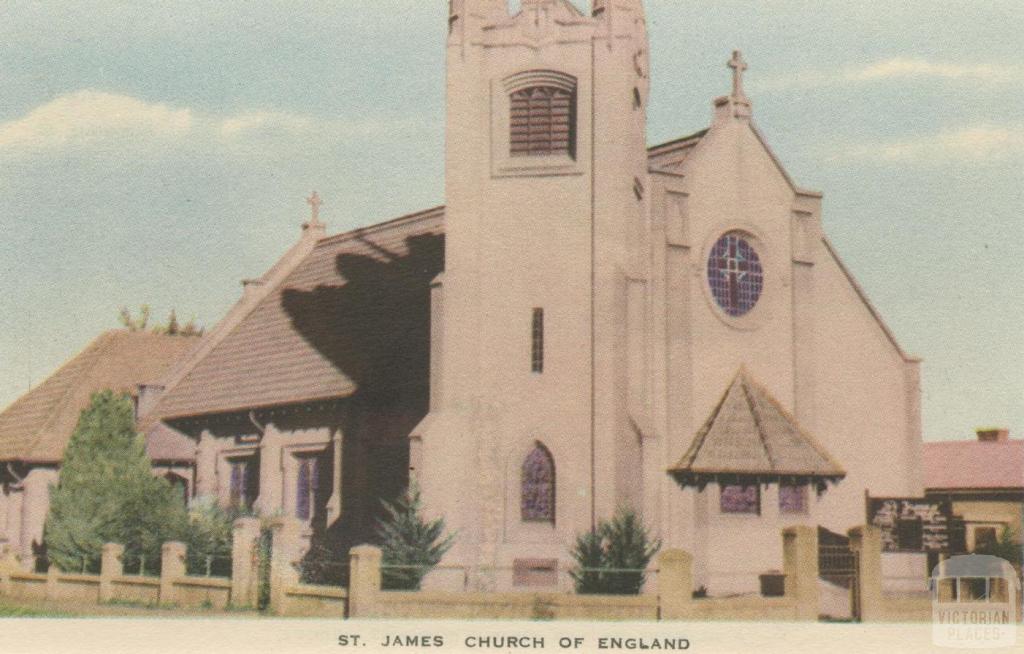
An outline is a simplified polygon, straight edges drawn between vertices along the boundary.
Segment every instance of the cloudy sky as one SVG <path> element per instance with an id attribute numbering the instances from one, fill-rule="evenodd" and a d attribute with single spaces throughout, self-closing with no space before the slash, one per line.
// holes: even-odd
<path id="1" fill-rule="evenodd" d="M 443 63 L 447 0 L 404 0 L 116 2 L 5 2 L 0 6 L 0 407 L 37 383 L 104 329 L 117 326 L 118 307 L 149 303 L 161 319 L 171 308 L 211 326 L 240 293 L 239 280 L 260 274 L 296 239 L 309 210 L 303 200 L 315 187 L 326 201 L 322 214 L 332 233 L 443 203 Z M 708 124 L 712 98 L 728 90 L 727 58 L 734 47 L 745 51 L 756 120 L 798 184 L 825 192 L 825 230 L 906 349 L 924 358 L 924 428 L 927 439 L 966 438 L 979 425 L 1000 425 L 1024 432 L 1024 266 L 1024 202 L 1024 17 L 1018 0 L 862 2 L 831 0 L 648 0 L 653 88 L 649 115 L 652 144 L 700 129 Z"/>

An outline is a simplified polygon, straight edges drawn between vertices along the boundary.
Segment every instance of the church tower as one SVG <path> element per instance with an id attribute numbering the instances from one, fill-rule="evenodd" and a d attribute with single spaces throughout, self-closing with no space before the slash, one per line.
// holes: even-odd
<path id="1" fill-rule="evenodd" d="M 449 558 L 458 563 L 512 567 L 525 560 L 565 560 L 574 537 L 625 504 L 641 510 L 640 435 L 628 406 L 629 370 L 642 370 L 642 354 L 628 343 L 631 283 L 643 277 L 642 241 L 647 218 L 646 104 L 648 95 L 647 38 L 641 0 L 595 0 L 588 16 L 567 0 L 523 0 L 520 12 L 510 16 L 504 0 L 451 0 L 447 66 L 445 272 L 434 285 L 431 412 L 412 436 L 412 466 L 429 513 L 443 516 L 458 538 Z"/>

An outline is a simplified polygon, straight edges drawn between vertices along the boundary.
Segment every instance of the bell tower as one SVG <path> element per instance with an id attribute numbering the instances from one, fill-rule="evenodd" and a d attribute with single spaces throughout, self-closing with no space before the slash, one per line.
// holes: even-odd
<path id="1" fill-rule="evenodd" d="M 589 16 L 567 0 L 522 0 L 520 12 L 510 16 L 504 0 L 451 0 L 447 51 L 445 273 L 435 284 L 431 414 L 413 435 L 413 460 L 428 512 L 444 517 L 459 537 L 450 557 L 458 562 L 509 565 L 520 559 L 565 559 L 573 538 L 634 495 L 617 464 L 630 420 L 623 399 L 626 385 L 627 279 L 642 277 L 641 229 L 646 219 L 647 155 L 646 151 L 647 39 L 641 0 L 596 0 Z M 547 461 L 551 464 L 532 472 L 525 461 Z"/>

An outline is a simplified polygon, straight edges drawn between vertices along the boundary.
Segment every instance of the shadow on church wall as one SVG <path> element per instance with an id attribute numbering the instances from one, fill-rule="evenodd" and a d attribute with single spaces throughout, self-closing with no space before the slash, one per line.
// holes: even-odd
<path id="1" fill-rule="evenodd" d="M 400 494 L 408 483 L 409 447 L 407 436 L 429 409 L 430 312 L 430 283 L 444 268 L 444 237 L 430 234 L 406 238 L 407 254 L 401 255 L 373 245 L 379 257 L 343 252 L 334 261 L 342 283 L 319 286 L 310 291 L 288 289 L 282 293 L 282 305 L 299 335 L 356 384 L 356 391 L 344 401 L 335 423 L 343 432 L 342 517 L 332 525 L 314 521 L 314 536 L 303 567 L 309 581 L 345 582 L 349 547 L 374 540 L 375 519 L 381 514 L 380 499 L 391 499 Z M 317 499 L 317 515 L 322 516 L 330 491 L 326 487 Z"/>

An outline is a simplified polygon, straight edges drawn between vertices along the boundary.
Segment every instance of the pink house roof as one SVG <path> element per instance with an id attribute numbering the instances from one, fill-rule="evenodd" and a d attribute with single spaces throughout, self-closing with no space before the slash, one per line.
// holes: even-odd
<path id="1" fill-rule="evenodd" d="M 1024 489 L 1024 438 L 999 442 L 959 441 L 925 443 L 923 448 L 926 489 Z"/>

